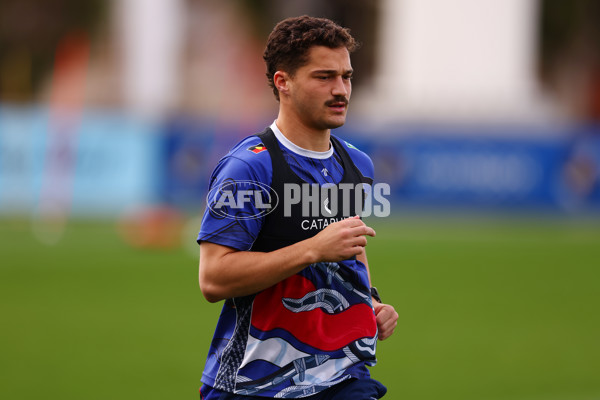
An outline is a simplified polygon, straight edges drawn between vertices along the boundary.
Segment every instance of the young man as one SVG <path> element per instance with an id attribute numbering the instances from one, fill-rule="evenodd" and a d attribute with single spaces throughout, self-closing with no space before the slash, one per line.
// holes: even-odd
<path id="1" fill-rule="evenodd" d="M 368 236 L 376 235 L 357 215 L 360 211 L 361 184 L 373 182 L 373 165 L 369 157 L 351 145 L 331 135 L 330 130 L 344 125 L 351 92 L 352 69 L 349 55 L 357 46 L 349 31 L 326 19 L 305 16 L 284 20 L 276 25 L 269 38 L 264 54 L 269 82 L 279 103 L 278 118 L 263 133 L 246 138 L 235 146 L 219 163 L 212 174 L 207 206 L 198 238 L 200 245 L 199 282 L 203 294 L 209 302 L 226 300 L 217 325 L 202 378 L 201 399 L 257 399 L 261 398 L 360 399 L 381 398 L 387 389 L 369 376 L 366 365 L 375 365 L 375 340 L 388 338 L 394 331 L 398 316 L 393 307 L 382 303 L 371 285 L 365 248 Z M 337 189 L 322 197 L 316 188 Z M 265 208 L 263 203 L 275 200 Z"/>

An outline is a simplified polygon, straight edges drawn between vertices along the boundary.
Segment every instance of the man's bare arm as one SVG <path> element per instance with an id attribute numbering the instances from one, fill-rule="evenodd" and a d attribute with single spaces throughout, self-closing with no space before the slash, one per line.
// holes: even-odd
<path id="1" fill-rule="evenodd" d="M 363 254 L 367 241 L 366 236 L 375 236 L 374 230 L 366 225 L 358 217 L 354 217 L 333 223 L 313 237 L 283 248 L 270 252 L 259 252 L 239 251 L 229 247 L 203 241 L 200 246 L 199 283 L 203 294 L 208 301 L 213 302 L 228 298 L 242 296 L 256 293 L 273 285 L 300 271 L 310 264 L 321 261 L 339 261 Z"/>

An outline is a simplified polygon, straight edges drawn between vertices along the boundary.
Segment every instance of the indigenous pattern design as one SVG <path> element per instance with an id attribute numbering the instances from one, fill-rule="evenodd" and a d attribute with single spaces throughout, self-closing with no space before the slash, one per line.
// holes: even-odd
<path id="1" fill-rule="evenodd" d="M 376 325 L 370 297 L 355 289 L 353 285 L 339 274 L 339 263 L 316 263 L 301 273 L 291 277 L 253 297 L 251 304 L 248 297 L 234 303 L 236 315 L 236 328 L 230 340 L 219 340 L 212 343 L 218 347 L 210 349 L 219 365 L 214 388 L 246 395 L 261 395 L 279 398 L 304 397 L 354 376 L 359 371 L 352 371 L 362 363 L 375 364 Z M 334 289 L 324 288 L 318 289 L 319 283 L 325 284 L 329 279 Z M 336 271 L 339 277 L 336 282 L 331 279 L 331 271 Z M 355 321 L 369 321 L 372 323 L 357 325 Z"/>

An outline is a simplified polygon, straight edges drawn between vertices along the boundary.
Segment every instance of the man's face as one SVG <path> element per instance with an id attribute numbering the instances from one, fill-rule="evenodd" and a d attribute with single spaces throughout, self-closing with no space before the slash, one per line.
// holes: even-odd
<path id="1" fill-rule="evenodd" d="M 352 70 L 349 53 L 345 47 L 332 49 L 324 46 L 316 46 L 309 49 L 308 56 L 308 63 L 298 69 L 294 75 L 289 80 L 289 98 L 292 110 L 303 124 L 310 128 L 319 130 L 332 129 L 342 126 L 345 122 L 348 105 L 351 93 L 351 84 Z"/>

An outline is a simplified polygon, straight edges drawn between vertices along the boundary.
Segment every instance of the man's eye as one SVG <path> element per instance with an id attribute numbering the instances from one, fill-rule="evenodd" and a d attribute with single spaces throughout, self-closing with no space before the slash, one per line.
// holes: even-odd
<path id="1" fill-rule="evenodd" d="M 350 80 L 354 77 L 351 75 L 345 75 L 347 76 L 343 76 L 343 79 L 348 80 Z"/>

